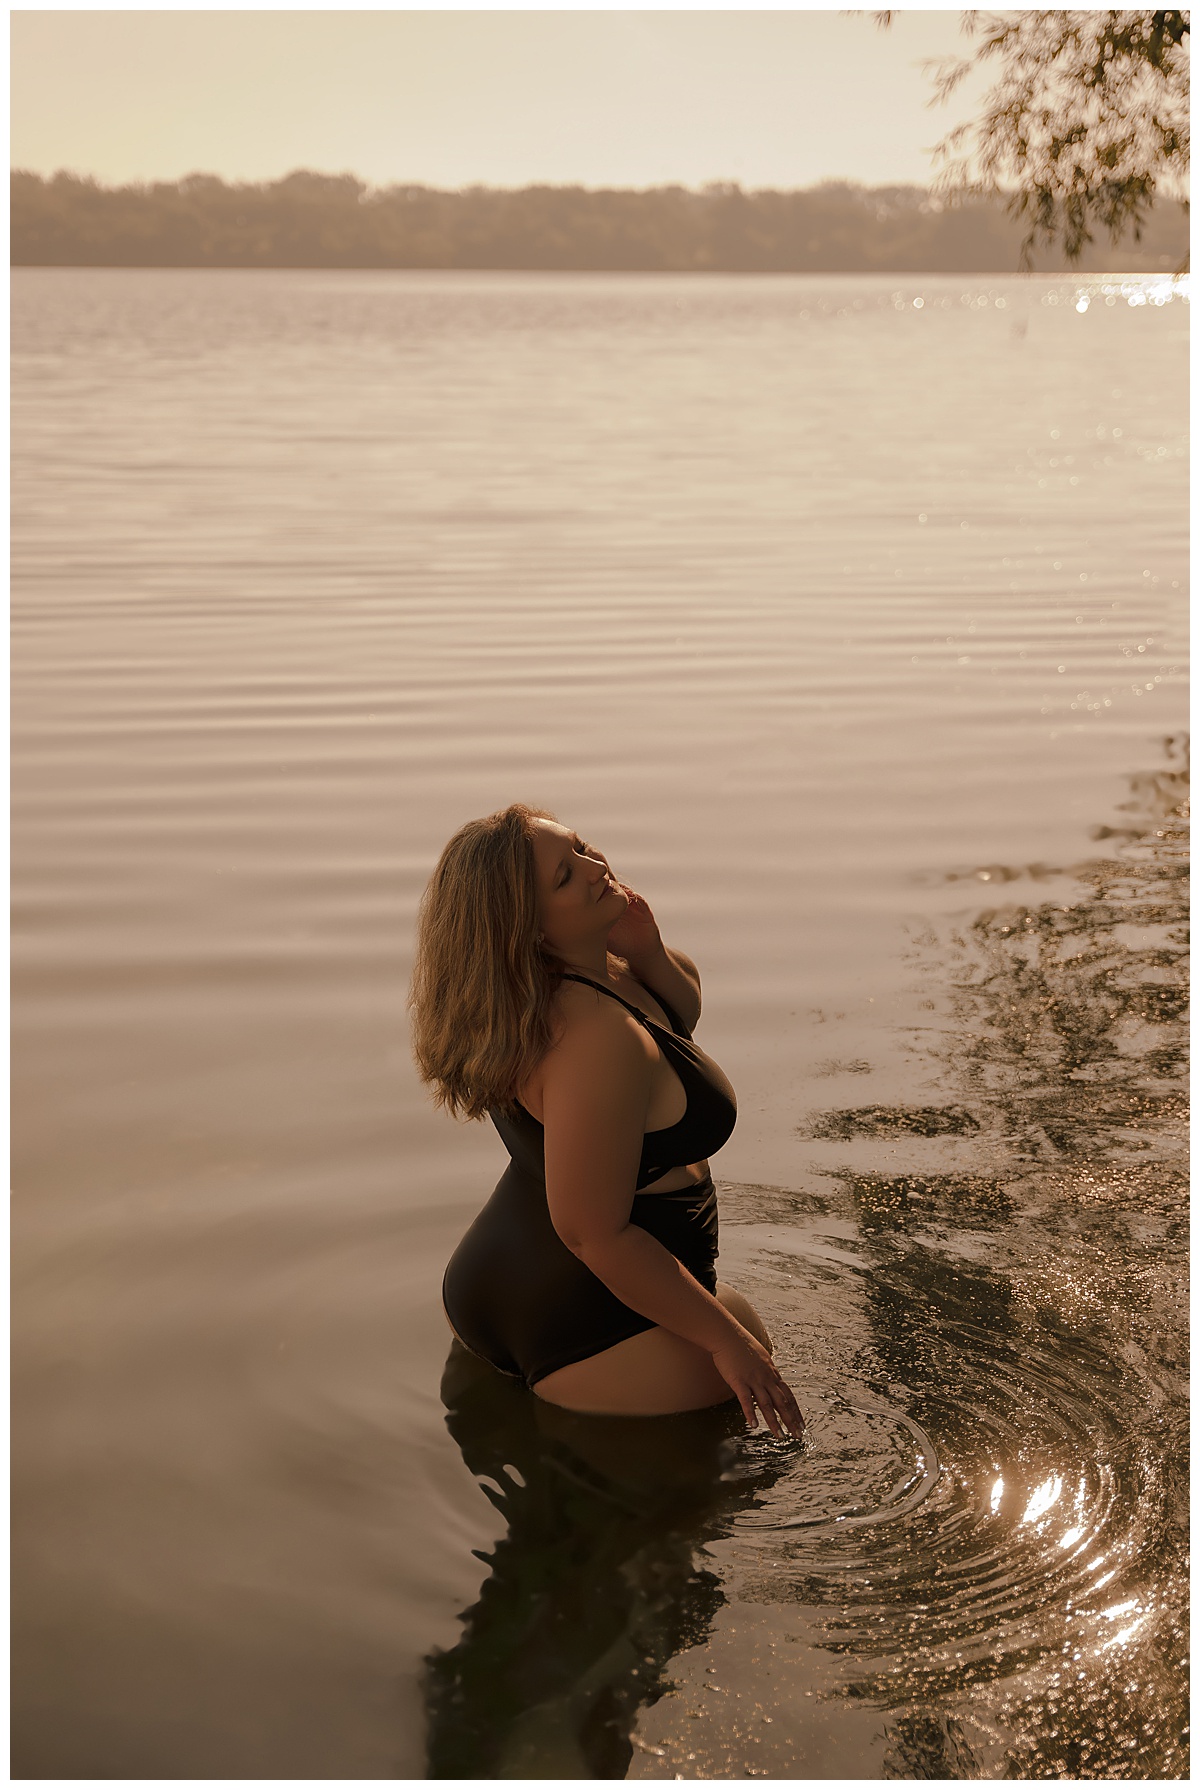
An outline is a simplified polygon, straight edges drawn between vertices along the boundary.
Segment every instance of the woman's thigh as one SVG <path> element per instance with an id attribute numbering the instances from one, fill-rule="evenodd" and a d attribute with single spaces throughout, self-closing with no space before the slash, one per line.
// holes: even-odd
<path id="1" fill-rule="evenodd" d="M 541 1378 L 532 1389 L 544 1400 L 571 1410 L 601 1414 L 658 1415 L 701 1408 L 726 1402 L 734 1396 L 707 1351 L 658 1326 Z M 737 1320 L 767 1347 L 771 1346 L 765 1329 L 750 1303 L 734 1289 L 718 1281 L 715 1295 Z"/>

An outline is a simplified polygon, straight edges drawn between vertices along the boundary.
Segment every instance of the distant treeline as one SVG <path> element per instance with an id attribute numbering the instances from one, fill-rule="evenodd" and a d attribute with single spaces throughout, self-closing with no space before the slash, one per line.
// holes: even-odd
<path id="1" fill-rule="evenodd" d="M 869 188 L 837 181 L 801 191 L 743 190 L 736 184 L 603 190 L 558 186 L 450 191 L 409 184 L 373 189 L 355 177 L 298 171 L 274 183 L 228 184 L 213 176 L 195 174 L 177 182 L 108 188 L 63 172 L 48 179 L 18 170 L 11 183 L 11 261 L 15 265 L 749 272 L 1013 272 L 1023 227 L 1006 215 L 1002 202 L 974 196 L 947 206 L 921 187 Z M 1141 244 L 1099 241 L 1086 250 L 1079 269 L 1155 272 L 1175 270 L 1188 252 L 1188 223 L 1180 204 L 1166 200 L 1151 213 Z M 1070 271 L 1064 258 L 1047 254 L 1039 262 L 1040 272 Z"/>

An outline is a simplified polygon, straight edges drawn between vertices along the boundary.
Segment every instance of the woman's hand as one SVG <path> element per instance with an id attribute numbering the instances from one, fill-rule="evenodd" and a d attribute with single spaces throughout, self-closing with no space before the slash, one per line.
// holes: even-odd
<path id="1" fill-rule="evenodd" d="M 644 898 L 614 877 L 614 881 L 627 897 L 627 908 L 614 924 L 608 936 L 607 944 L 609 951 L 631 963 L 654 957 L 663 950 L 663 942 L 651 908 Z"/>
<path id="2" fill-rule="evenodd" d="M 749 1429 L 757 1427 L 756 1406 L 773 1436 L 781 1440 L 786 1432 L 797 1438 L 804 1433 L 804 1421 L 793 1394 L 776 1367 L 769 1353 L 739 1325 L 731 1339 L 712 1352 L 714 1365 L 740 1401 Z"/>

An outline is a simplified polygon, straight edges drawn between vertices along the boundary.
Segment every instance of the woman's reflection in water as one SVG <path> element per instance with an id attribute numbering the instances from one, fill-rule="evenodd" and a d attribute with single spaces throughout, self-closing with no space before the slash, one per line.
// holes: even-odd
<path id="1" fill-rule="evenodd" d="M 540 1400 L 453 1344 L 441 1385 L 449 1431 L 509 1527 L 490 1555 L 491 1572 L 454 1648 L 428 1656 L 423 1682 L 429 1722 L 427 1775 L 434 1778 L 625 1778 L 632 1758 L 631 1734 L 639 1711 L 669 1688 L 662 1672 L 673 1655 L 704 1640 L 724 1599 L 717 1577 L 695 1562 L 700 1544 L 726 1532 L 733 1517 L 784 1470 L 795 1448 L 739 1469 L 745 1431 L 741 1413 L 727 1405 L 664 1417 L 599 1417 L 573 1413 Z"/>

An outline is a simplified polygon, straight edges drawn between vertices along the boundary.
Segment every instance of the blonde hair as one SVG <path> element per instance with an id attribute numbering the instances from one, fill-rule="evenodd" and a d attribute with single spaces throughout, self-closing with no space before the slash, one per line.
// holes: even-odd
<path id="1" fill-rule="evenodd" d="M 409 997 L 413 1026 L 413 1051 L 423 1081 L 432 1087 L 435 1103 L 458 1117 L 481 1118 L 492 1108 L 512 1110 L 518 1089 L 552 1043 L 550 1001 L 561 979 L 561 968 L 539 943 L 533 820 L 554 816 L 516 802 L 501 811 L 462 826 L 445 847 L 419 907 L 415 962 Z"/>

